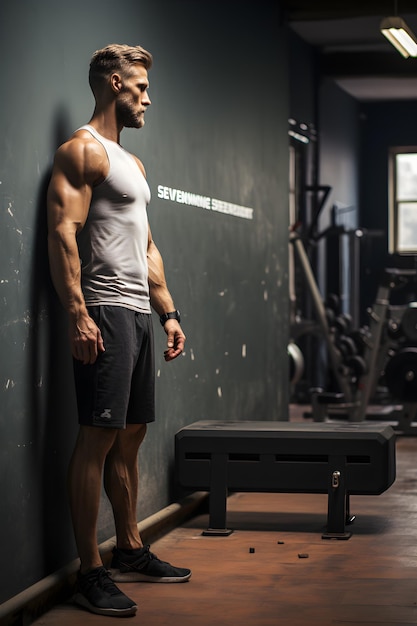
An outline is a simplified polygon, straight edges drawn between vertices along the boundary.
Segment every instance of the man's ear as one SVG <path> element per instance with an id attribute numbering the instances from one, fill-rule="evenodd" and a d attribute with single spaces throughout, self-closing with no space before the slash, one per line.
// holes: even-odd
<path id="1" fill-rule="evenodd" d="M 122 88 L 122 79 L 120 75 L 116 73 L 112 75 L 110 80 L 112 89 L 116 93 L 120 93 L 120 92 Z"/>

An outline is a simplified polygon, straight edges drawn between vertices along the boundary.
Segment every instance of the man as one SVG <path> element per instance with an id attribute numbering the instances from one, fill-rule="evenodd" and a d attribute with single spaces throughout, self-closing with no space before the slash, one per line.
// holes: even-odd
<path id="1" fill-rule="evenodd" d="M 69 497 L 75 537 L 80 560 L 75 602 L 94 613 L 113 616 L 133 615 L 138 606 L 113 583 L 125 581 L 183 582 L 190 578 L 191 571 L 161 561 L 143 545 L 137 528 L 136 515 L 138 480 L 137 455 L 146 431 L 146 424 L 154 420 L 154 364 L 151 307 L 158 313 L 167 336 L 166 362 L 182 354 L 185 340 L 179 317 L 166 283 L 162 258 L 152 239 L 146 212 L 150 194 L 141 161 L 120 147 L 120 134 L 123 127 L 143 128 L 145 111 L 150 104 L 148 74 L 152 56 L 140 46 L 110 45 L 94 53 L 90 65 L 89 82 L 95 98 L 95 108 L 90 122 L 76 131 L 70 139 L 57 150 L 48 195 L 48 243 L 52 280 L 69 319 L 69 336 L 73 358 L 80 428 L 69 469 Z M 96 529 L 103 474 L 105 489 L 113 509 L 117 539 L 110 570 L 104 568 L 97 546 Z"/>

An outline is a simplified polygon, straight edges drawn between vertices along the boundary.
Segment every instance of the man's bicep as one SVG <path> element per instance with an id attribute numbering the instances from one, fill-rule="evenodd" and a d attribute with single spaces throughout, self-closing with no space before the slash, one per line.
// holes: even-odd
<path id="1" fill-rule="evenodd" d="M 58 150 L 56 157 L 51 179 L 48 190 L 47 202 L 48 206 L 48 223 L 50 228 L 55 228 L 64 222 L 72 223 L 77 230 L 83 226 L 87 217 L 92 193 L 92 188 L 83 178 L 82 172 L 79 170 L 79 166 L 70 159 L 67 154 L 60 154 Z"/>

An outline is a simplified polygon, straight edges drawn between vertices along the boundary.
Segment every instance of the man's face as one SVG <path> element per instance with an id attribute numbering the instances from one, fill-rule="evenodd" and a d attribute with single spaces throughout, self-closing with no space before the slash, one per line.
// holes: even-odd
<path id="1" fill-rule="evenodd" d="M 144 116 L 145 110 L 151 103 L 147 90 L 149 86 L 147 69 L 139 63 L 132 66 L 130 75 L 122 79 L 122 86 L 116 101 L 116 113 L 118 121 L 123 127 L 132 128 L 142 128 L 145 123 Z"/>

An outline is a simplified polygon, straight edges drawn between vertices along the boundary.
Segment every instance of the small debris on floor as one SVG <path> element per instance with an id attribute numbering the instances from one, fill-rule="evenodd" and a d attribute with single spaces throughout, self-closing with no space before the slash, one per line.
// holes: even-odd
<path id="1" fill-rule="evenodd" d="M 299 552 L 298 557 L 301 559 L 305 558 L 309 558 L 309 555 L 306 553 L 300 553 Z"/>
<path id="2" fill-rule="evenodd" d="M 255 548 L 251 547 L 249 549 L 249 553 L 255 553 Z"/>

